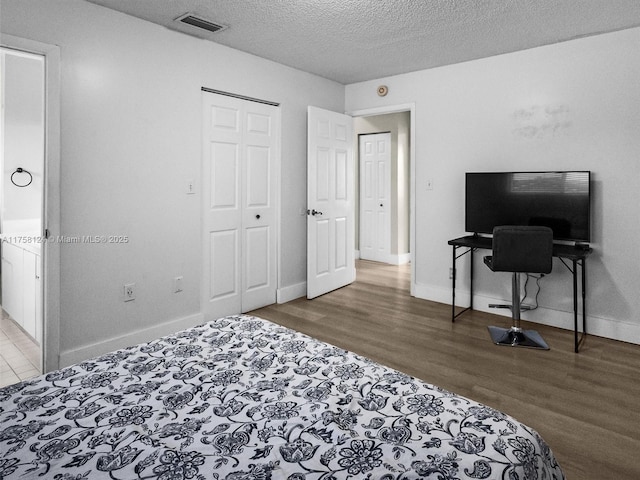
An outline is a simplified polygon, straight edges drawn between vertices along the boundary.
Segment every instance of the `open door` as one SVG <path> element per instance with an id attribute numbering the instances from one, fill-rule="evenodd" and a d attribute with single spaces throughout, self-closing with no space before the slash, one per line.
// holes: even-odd
<path id="1" fill-rule="evenodd" d="M 311 299 L 351 283 L 355 280 L 355 252 L 354 196 L 353 120 L 350 116 L 309 106 L 308 110 L 307 199 L 307 298 Z"/>

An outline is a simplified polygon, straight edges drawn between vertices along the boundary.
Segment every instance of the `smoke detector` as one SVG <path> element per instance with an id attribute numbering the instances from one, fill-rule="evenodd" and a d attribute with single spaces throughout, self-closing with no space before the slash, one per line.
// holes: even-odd
<path id="1" fill-rule="evenodd" d="M 175 21 L 193 27 L 213 33 L 219 32 L 228 28 L 228 25 L 219 24 L 206 19 L 192 13 L 186 13 L 173 20 Z"/>

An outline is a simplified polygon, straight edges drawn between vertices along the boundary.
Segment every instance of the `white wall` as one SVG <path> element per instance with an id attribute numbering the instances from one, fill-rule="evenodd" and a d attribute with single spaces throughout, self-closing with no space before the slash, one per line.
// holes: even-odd
<path id="1" fill-rule="evenodd" d="M 61 228 L 60 235 L 128 235 L 127 244 L 61 244 L 61 362 L 62 366 L 108 350 L 144 340 L 200 321 L 201 245 L 201 195 L 185 195 L 188 180 L 201 178 L 201 86 L 229 91 L 282 103 L 282 162 L 280 250 L 283 254 L 279 268 L 281 289 L 306 282 L 306 217 L 299 214 L 306 204 L 306 106 L 313 105 L 336 111 L 344 110 L 344 87 L 340 84 L 209 42 L 189 36 L 79 0 L 2 0 L 1 32 L 60 46 L 61 66 Z M 122 284 L 136 282 L 138 296 L 134 302 L 122 302 Z M 172 277 L 184 275 L 184 293 L 172 294 Z"/>
<path id="2" fill-rule="evenodd" d="M 518 170 L 591 170 L 593 183 L 592 245 L 595 251 L 587 263 L 588 307 L 588 328 L 591 333 L 640 343 L 640 251 L 635 244 L 640 235 L 638 207 L 640 203 L 640 87 L 640 27 L 461 64 L 346 86 L 346 111 L 415 102 L 416 145 L 415 176 L 416 193 L 415 228 L 416 295 L 449 304 L 451 251 L 446 240 L 464 234 L 464 175 L 465 171 Z M 529 314 L 531 320 L 567 327 L 572 326 L 572 294 L 570 273 L 556 259 L 553 274 L 545 278 L 539 300 L 543 308 Z M 509 299 L 509 278 L 491 273 L 477 257 L 477 308 L 484 310 L 491 299 Z M 389 94 L 383 98 L 376 96 L 376 86 L 388 84 Z M 433 190 L 426 190 L 426 180 L 433 180 Z M 458 272 L 467 278 L 466 268 Z M 466 299 L 461 288 L 459 299 Z"/>

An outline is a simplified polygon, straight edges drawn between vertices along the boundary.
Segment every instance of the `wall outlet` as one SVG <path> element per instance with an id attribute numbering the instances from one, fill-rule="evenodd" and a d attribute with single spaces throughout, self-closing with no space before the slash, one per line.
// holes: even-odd
<path id="1" fill-rule="evenodd" d="M 188 180 L 187 181 L 186 190 L 186 194 L 191 195 L 196 193 L 195 188 L 195 181 L 194 179 L 190 179 Z"/>
<path id="2" fill-rule="evenodd" d="M 126 302 L 135 300 L 135 283 L 131 283 L 129 284 L 125 284 L 124 287 L 124 301 Z"/>
<path id="3" fill-rule="evenodd" d="M 174 293 L 178 293 L 183 291 L 183 277 L 181 276 L 177 276 L 179 277 L 174 277 L 173 282 L 173 289 Z"/>

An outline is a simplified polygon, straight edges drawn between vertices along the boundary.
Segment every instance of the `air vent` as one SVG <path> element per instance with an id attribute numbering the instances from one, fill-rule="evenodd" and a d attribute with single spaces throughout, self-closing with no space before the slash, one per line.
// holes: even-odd
<path id="1" fill-rule="evenodd" d="M 180 22 L 201 29 L 206 30 L 213 33 L 225 30 L 229 26 L 218 24 L 197 16 L 191 13 L 187 13 L 175 19 L 176 22 Z"/>

